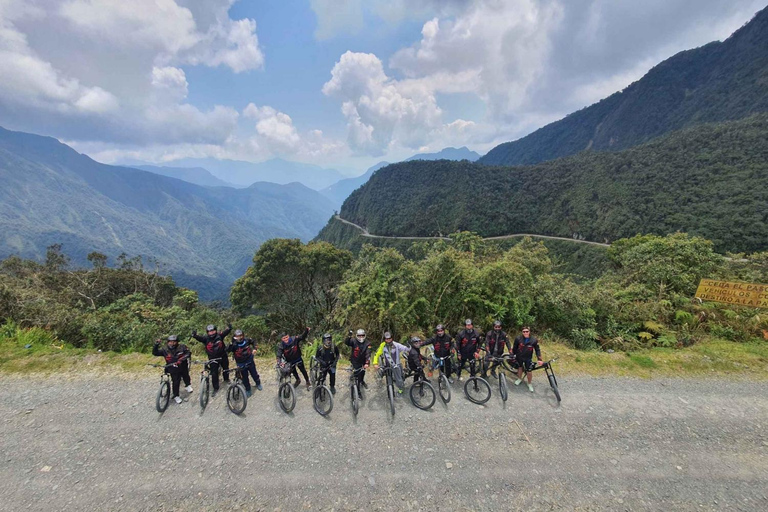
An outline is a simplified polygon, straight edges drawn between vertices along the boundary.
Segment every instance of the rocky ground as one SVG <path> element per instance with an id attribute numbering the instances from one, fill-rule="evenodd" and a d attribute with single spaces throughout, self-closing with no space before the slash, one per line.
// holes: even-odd
<path id="1" fill-rule="evenodd" d="M 535 394 L 514 385 L 505 405 L 496 391 L 484 407 L 467 402 L 457 382 L 449 405 L 438 402 L 428 413 L 414 408 L 406 398 L 399 398 L 394 419 L 388 415 L 384 389 L 369 376 L 371 388 L 356 419 L 352 416 L 346 384 L 340 386 L 334 411 L 326 419 L 314 412 L 308 392 L 300 389 L 296 411 L 287 415 L 278 408 L 273 373 L 266 370 L 264 391 L 256 391 L 243 415 L 235 416 L 227 409 L 224 394 L 214 397 L 202 415 L 197 401 L 198 383 L 186 402 L 159 415 L 153 407 L 158 377 L 151 372 L 136 379 L 79 376 L 73 379 L 0 377 L 0 509 L 9 510 L 361 510 L 768 510 L 768 383 L 714 380 L 641 380 L 618 378 L 567 378 L 560 383 L 563 400 L 559 407 L 539 374 Z"/>

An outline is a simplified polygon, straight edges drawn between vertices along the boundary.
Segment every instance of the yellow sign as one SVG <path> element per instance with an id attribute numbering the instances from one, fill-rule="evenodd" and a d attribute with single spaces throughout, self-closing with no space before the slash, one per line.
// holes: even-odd
<path id="1" fill-rule="evenodd" d="M 768 285 L 748 283 L 722 281 L 707 279 L 702 279 L 696 292 L 696 296 L 702 300 L 707 301 L 712 301 L 743 306 L 763 308 L 768 308 Z"/>

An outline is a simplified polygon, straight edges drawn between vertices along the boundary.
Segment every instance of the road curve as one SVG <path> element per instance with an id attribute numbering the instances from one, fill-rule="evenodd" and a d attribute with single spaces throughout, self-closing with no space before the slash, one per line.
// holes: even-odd
<path id="1" fill-rule="evenodd" d="M 484 237 L 483 240 L 498 240 L 522 237 L 528 237 L 564 241 L 604 247 L 609 247 L 609 244 L 571 238 L 525 233 L 517 233 L 505 235 L 489 237 Z M 369 238 L 401 240 L 443 240 L 450 241 L 451 237 L 426 237 L 404 236 L 392 236 L 376 235 L 372 234 L 365 228 L 341 217 L 337 213 L 334 218 L 345 224 L 352 226 L 361 231 L 362 236 Z"/>

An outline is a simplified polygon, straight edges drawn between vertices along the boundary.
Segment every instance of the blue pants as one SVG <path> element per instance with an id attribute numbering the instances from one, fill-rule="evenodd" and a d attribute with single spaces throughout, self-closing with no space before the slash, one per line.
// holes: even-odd
<path id="1" fill-rule="evenodd" d="M 237 365 L 240 370 L 241 377 L 246 391 L 251 391 L 251 385 L 249 379 L 249 374 L 253 379 L 256 386 L 260 385 L 260 378 L 255 365 L 253 358 L 251 358 L 250 361 L 242 363 L 237 363 Z"/>

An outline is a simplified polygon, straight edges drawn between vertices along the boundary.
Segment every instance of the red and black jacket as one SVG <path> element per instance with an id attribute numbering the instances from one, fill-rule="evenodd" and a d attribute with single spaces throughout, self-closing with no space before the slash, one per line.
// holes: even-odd
<path id="1" fill-rule="evenodd" d="M 276 356 L 278 360 L 282 357 L 288 362 L 293 363 L 302 359 L 302 355 L 300 347 L 300 343 L 304 341 L 309 333 L 309 329 L 305 328 L 304 332 L 298 336 L 292 337 L 291 336 L 287 342 L 280 341 L 277 343 Z"/>
<path id="2" fill-rule="evenodd" d="M 447 332 L 442 335 L 436 335 L 426 340 L 425 345 L 433 345 L 436 357 L 445 357 L 449 355 L 451 351 L 455 346 L 452 338 Z"/>
<path id="3" fill-rule="evenodd" d="M 528 339 L 528 343 L 525 342 L 525 338 L 523 336 L 519 336 L 514 340 L 513 347 L 513 352 L 517 360 L 532 360 L 534 350 L 538 359 L 541 360 L 541 352 L 540 347 L 536 338 L 532 336 Z"/>
<path id="4" fill-rule="evenodd" d="M 485 341 L 487 350 L 489 355 L 500 356 L 504 353 L 504 347 L 506 346 L 507 350 L 511 352 L 511 345 L 507 334 L 502 330 L 497 331 L 495 330 L 491 330 L 486 334 Z"/>
<path id="5" fill-rule="evenodd" d="M 346 345 L 352 348 L 350 360 L 354 368 L 360 368 L 365 365 L 369 365 L 370 363 L 371 349 L 369 341 L 366 339 L 363 343 L 359 343 L 356 338 L 348 337 L 345 341 Z"/>
<path id="6" fill-rule="evenodd" d="M 161 348 L 159 344 L 156 342 L 153 346 L 152 355 L 164 357 L 167 365 L 178 364 L 189 359 L 191 352 L 187 346 L 179 343 L 173 350 L 167 345 Z"/>
<path id="7" fill-rule="evenodd" d="M 254 351 L 256 347 L 254 341 L 249 338 L 244 338 L 242 342 L 239 344 L 233 341 L 226 349 L 227 352 L 232 352 L 236 363 L 247 363 L 252 360 Z"/>
<path id="8" fill-rule="evenodd" d="M 193 338 L 204 344 L 206 352 L 211 360 L 212 359 L 226 356 L 226 346 L 224 340 L 229 334 L 231 332 L 231 328 L 227 327 L 223 332 L 219 333 L 217 332 L 214 336 L 192 334 Z"/>
<path id="9" fill-rule="evenodd" d="M 474 353 L 482 346 L 481 335 L 474 329 L 465 329 L 459 332 L 456 337 L 456 345 L 463 359 L 473 357 Z"/>

